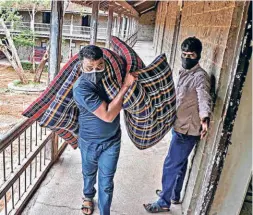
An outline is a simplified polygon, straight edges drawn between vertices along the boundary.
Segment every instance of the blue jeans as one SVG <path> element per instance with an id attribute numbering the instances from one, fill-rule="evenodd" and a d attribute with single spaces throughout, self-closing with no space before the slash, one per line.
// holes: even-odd
<path id="1" fill-rule="evenodd" d="M 195 145 L 199 140 L 199 136 L 195 136 L 185 135 L 172 130 L 172 138 L 169 150 L 164 162 L 163 170 L 162 183 L 162 192 L 160 193 L 160 197 L 157 202 L 160 206 L 165 207 L 170 207 L 171 203 L 171 199 L 176 200 L 180 200 L 180 192 L 182 188 L 184 178 L 187 167 L 187 161 L 188 157 Z"/>
<path id="2" fill-rule="evenodd" d="M 179 172 L 176 178 L 176 180 L 173 188 L 172 195 L 171 199 L 175 201 L 180 201 L 180 194 L 182 189 L 185 176 L 187 169 L 188 159 L 187 159 L 181 170 Z"/>
<path id="3" fill-rule="evenodd" d="M 101 215 L 110 215 L 110 208 L 112 200 L 113 194 L 114 184 L 113 180 L 115 172 L 116 172 L 117 164 L 120 152 L 120 141 L 116 142 L 101 144 L 92 143 L 88 144 L 80 141 L 79 146 L 81 152 L 82 162 L 82 171 L 84 182 L 83 194 L 85 197 L 92 198 L 96 195 L 96 190 L 94 186 L 96 182 L 97 171 L 98 173 L 98 205 Z"/>

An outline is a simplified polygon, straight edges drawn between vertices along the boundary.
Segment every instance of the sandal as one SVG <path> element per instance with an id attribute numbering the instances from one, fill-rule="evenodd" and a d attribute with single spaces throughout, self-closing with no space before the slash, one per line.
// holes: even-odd
<path id="1" fill-rule="evenodd" d="M 83 198 L 83 203 L 81 209 L 84 215 L 92 215 L 94 211 L 94 204 L 93 199 L 89 198 Z"/>
<path id="2" fill-rule="evenodd" d="M 169 212 L 170 210 L 170 209 L 166 207 L 161 207 L 156 201 L 155 203 L 149 204 L 143 204 L 143 205 L 147 212 L 152 213 L 156 213 Z"/>

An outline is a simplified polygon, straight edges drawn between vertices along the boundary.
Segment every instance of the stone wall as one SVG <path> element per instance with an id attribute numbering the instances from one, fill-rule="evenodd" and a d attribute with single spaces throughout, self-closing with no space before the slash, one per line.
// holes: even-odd
<path id="1" fill-rule="evenodd" d="M 173 77 L 176 83 L 178 79 L 178 73 L 181 66 L 181 52 L 180 48 L 183 40 L 190 36 L 195 36 L 201 40 L 203 45 L 202 57 L 200 62 L 201 66 L 205 69 L 213 80 L 212 84 L 216 97 L 214 108 L 213 119 L 208 137 L 205 141 L 201 141 L 197 148 L 191 170 L 182 206 L 183 210 L 186 214 L 195 214 L 198 204 L 201 200 L 200 196 L 203 192 L 204 180 L 206 180 L 207 168 L 213 158 L 218 143 L 221 136 L 220 126 L 224 123 L 221 117 L 226 109 L 227 105 L 227 99 L 229 98 L 228 91 L 230 87 L 230 82 L 233 77 L 234 66 L 236 66 L 241 28 L 243 24 L 242 20 L 245 13 L 245 6 L 248 2 L 242 1 L 184 1 L 182 5 L 180 1 L 171 1 L 167 2 L 159 2 L 157 10 L 155 31 L 153 44 L 157 55 L 163 52 L 167 54 L 168 59 L 173 69 Z M 181 10 L 177 7 L 181 4 Z"/>
<path id="2" fill-rule="evenodd" d="M 153 40 L 154 32 L 155 22 L 156 12 L 157 11 L 153 10 L 141 16 L 139 20 L 139 25 L 138 40 L 148 41 L 152 41 Z"/>

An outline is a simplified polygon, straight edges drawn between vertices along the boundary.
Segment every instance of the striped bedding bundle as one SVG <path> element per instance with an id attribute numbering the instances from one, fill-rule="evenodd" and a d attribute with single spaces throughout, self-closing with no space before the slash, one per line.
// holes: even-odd
<path id="1" fill-rule="evenodd" d="M 114 99 L 121 87 L 126 73 L 131 72 L 137 72 L 140 78 L 130 88 L 125 95 L 123 105 L 125 122 L 128 134 L 130 138 L 137 148 L 141 149 L 145 149 L 152 146 L 161 140 L 164 136 L 171 128 L 175 118 L 176 101 L 174 85 L 172 77 L 172 73 L 164 54 L 157 57 L 147 68 L 137 54 L 125 43 L 116 37 L 112 37 L 112 47 L 113 51 L 103 48 L 102 47 L 107 71 L 102 79 L 103 85 L 110 100 Z M 73 99 L 72 87 L 75 82 L 81 74 L 79 61 L 76 54 L 61 70 L 59 73 L 37 100 L 32 103 L 23 113 L 23 115 L 39 121 L 41 126 L 47 127 L 54 131 L 63 138 L 75 148 L 77 147 L 78 129 L 78 117 L 79 111 Z"/>

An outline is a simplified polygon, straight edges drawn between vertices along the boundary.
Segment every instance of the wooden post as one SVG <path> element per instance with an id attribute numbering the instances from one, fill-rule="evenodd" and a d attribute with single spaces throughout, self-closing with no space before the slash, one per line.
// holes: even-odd
<path id="1" fill-rule="evenodd" d="M 71 16 L 70 32 L 69 49 L 69 60 L 72 56 L 72 49 L 71 44 L 72 46 L 72 41 L 73 27 L 73 13 Z"/>
<path id="2" fill-rule="evenodd" d="M 107 31 L 106 44 L 106 48 L 110 48 L 110 44 L 112 32 L 113 16 L 113 6 L 112 1 L 109 6 L 108 18 Z"/>
<path id="3" fill-rule="evenodd" d="M 126 17 L 125 18 L 125 16 L 121 19 L 123 19 L 123 22 L 121 28 L 121 36 L 123 40 L 125 33 L 125 31 Z"/>
<path id="4" fill-rule="evenodd" d="M 72 36 L 73 32 L 73 14 L 71 15 L 71 19 L 70 32 L 70 36 Z"/>
<path id="5" fill-rule="evenodd" d="M 59 71 L 60 70 L 61 54 L 62 33 L 63 17 L 63 11 L 64 1 L 52 1 L 51 4 L 51 15 L 50 36 L 50 44 L 49 65 L 49 81 L 52 81 Z"/>
<path id="6" fill-rule="evenodd" d="M 116 36 L 117 32 L 117 17 L 115 17 L 114 20 L 114 26 L 113 35 Z"/>
<path id="7" fill-rule="evenodd" d="M 127 17 L 127 25 L 125 38 L 128 38 L 129 34 L 129 17 Z"/>
<path id="8" fill-rule="evenodd" d="M 129 26 L 130 24 L 129 31 L 129 36 L 133 35 L 132 34 L 132 17 L 130 17 L 130 19 L 129 22 L 130 20 Z"/>
<path id="9" fill-rule="evenodd" d="M 64 1 L 51 1 L 51 15 L 50 36 L 50 44 L 49 65 L 49 81 L 52 81 L 59 71 L 60 70 L 61 56 L 62 31 L 63 21 L 63 15 Z M 51 147 L 51 157 L 52 161 L 56 161 L 58 157 L 58 137 L 54 132 L 53 134 Z"/>
<path id="10" fill-rule="evenodd" d="M 134 34 L 136 31 L 136 19 L 134 19 Z"/>
<path id="11" fill-rule="evenodd" d="M 99 5 L 99 1 L 93 1 L 92 4 L 92 11 L 91 24 L 91 28 L 90 43 L 91 45 L 95 45 L 97 40 L 97 33 L 98 21 Z"/>
<path id="12" fill-rule="evenodd" d="M 118 37 L 119 36 L 121 21 L 121 15 L 119 12 L 117 20 L 117 31 L 116 36 Z"/>

